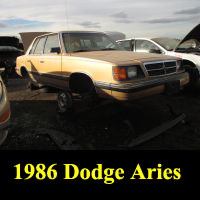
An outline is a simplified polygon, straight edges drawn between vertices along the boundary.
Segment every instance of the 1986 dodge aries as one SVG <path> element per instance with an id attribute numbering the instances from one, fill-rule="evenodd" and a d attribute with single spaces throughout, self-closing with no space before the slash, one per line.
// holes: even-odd
<path id="1" fill-rule="evenodd" d="M 104 33 L 99 32 L 67 31 L 68 32 L 51 33 L 36 37 L 30 46 L 25 55 L 17 58 L 17 70 L 18 74 L 24 77 L 29 77 L 33 87 L 43 85 L 58 89 L 58 104 L 61 112 L 65 112 L 72 104 L 72 94 L 89 95 L 96 95 L 105 98 L 110 98 L 122 101 L 132 100 L 166 92 L 177 91 L 185 86 L 189 81 L 189 75 L 184 70 L 181 65 L 181 59 L 167 56 L 154 54 L 136 53 L 129 52 L 122 49 L 108 36 Z"/>

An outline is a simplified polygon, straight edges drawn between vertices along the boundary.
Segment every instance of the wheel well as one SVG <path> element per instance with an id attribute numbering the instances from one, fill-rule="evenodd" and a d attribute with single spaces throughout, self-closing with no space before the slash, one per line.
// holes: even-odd
<path id="1" fill-rule="evenodd" d="M 78 94 L 85 93 L 89 93 L 95 91 L 95 87 L 91 78 L 87 75 L 83 73 L 75 73 L 70 76 L 69 85 L 69 87 L 72 93 L 80 93 Z"/>
<path id="2" fill-rule="evenodd" d="M 22 76 L 22 77 L 27 78 L 28 76 L 28 71 L 27 70 L 23 65 L 20 70 L 20 72 Z"/>
<path id="3" fill-rule="evenodd" d="M 200 76 L 199 72 L 195 64 L 191 61 L 187 60 L 183 60 L 183 65 L 182 65 L 189 74 L 190 76 L 190 82 L 195 82 L 199 80 Z"/>
<path id="4" fill-rule="evenodd" d="M 193 67 L 197 67 L 196 66 L 192 61 L 187 60 L 183 60 L 182 62 L 183 66 L 186 65 Z"/>

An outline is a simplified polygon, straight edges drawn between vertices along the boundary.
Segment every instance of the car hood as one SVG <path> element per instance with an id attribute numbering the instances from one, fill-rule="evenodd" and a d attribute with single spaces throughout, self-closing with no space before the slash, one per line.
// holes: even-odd
<path id="1" fill-rule="evenodd" d="M 9 53 L 10 52 L 24 52 L 22 50 L 17 48 L 13 46 L 0 46 L 0 53 L 5 52 Z"/>
<path id="2" fill-rule="evenodd" d="M 157 61 L 175 59 L 174 57 L 156 54 L 144 53 L 135 53 L 127 51 L 96 51 L 92 52 L 86 52 L 76 53 L 72 53 L 71 56 L 75 57 L 79 57 L 91 59 L 108 62 L 116 64 L 129 64 L 135 62 L 146 62 Z"/>
<path id="3" fill-rule="evenodd" d="M 195 39 L 199 42 L 200 42 L 200 24 L 199 24 L 191 30 L 186 36 L 177 46 L 175 49 L 175 51 L 178 49 L 181 44 L 188 40 Z"/>

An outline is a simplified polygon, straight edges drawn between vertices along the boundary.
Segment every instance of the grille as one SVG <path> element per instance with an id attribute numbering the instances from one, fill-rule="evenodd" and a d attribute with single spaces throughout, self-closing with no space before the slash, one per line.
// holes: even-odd
<path id="1" fill-rule="evenodd" d="M 165 61 L 167 62 L 162 62 L 150 63 L 146 63 L 144 64 L 145 68 L 148 73 L 149 76 L 160 76 L 169 74 L 176 73 L 177 66 L 176 61 Z"/>

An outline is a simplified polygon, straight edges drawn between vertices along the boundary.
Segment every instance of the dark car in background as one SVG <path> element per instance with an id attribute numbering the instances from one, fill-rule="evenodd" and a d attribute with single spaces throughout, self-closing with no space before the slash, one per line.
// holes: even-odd
<path id="1" fill-rule="evenodd" d="M 3 79 L 6 79 L 11 76 L 15 76 L 16 74 L 15 70 L 16 64 L 16 58 L 24 54 L 23 45 L 17 37 L 11 36 L 0 36 L 0 72 L 2 76 Z"/>

